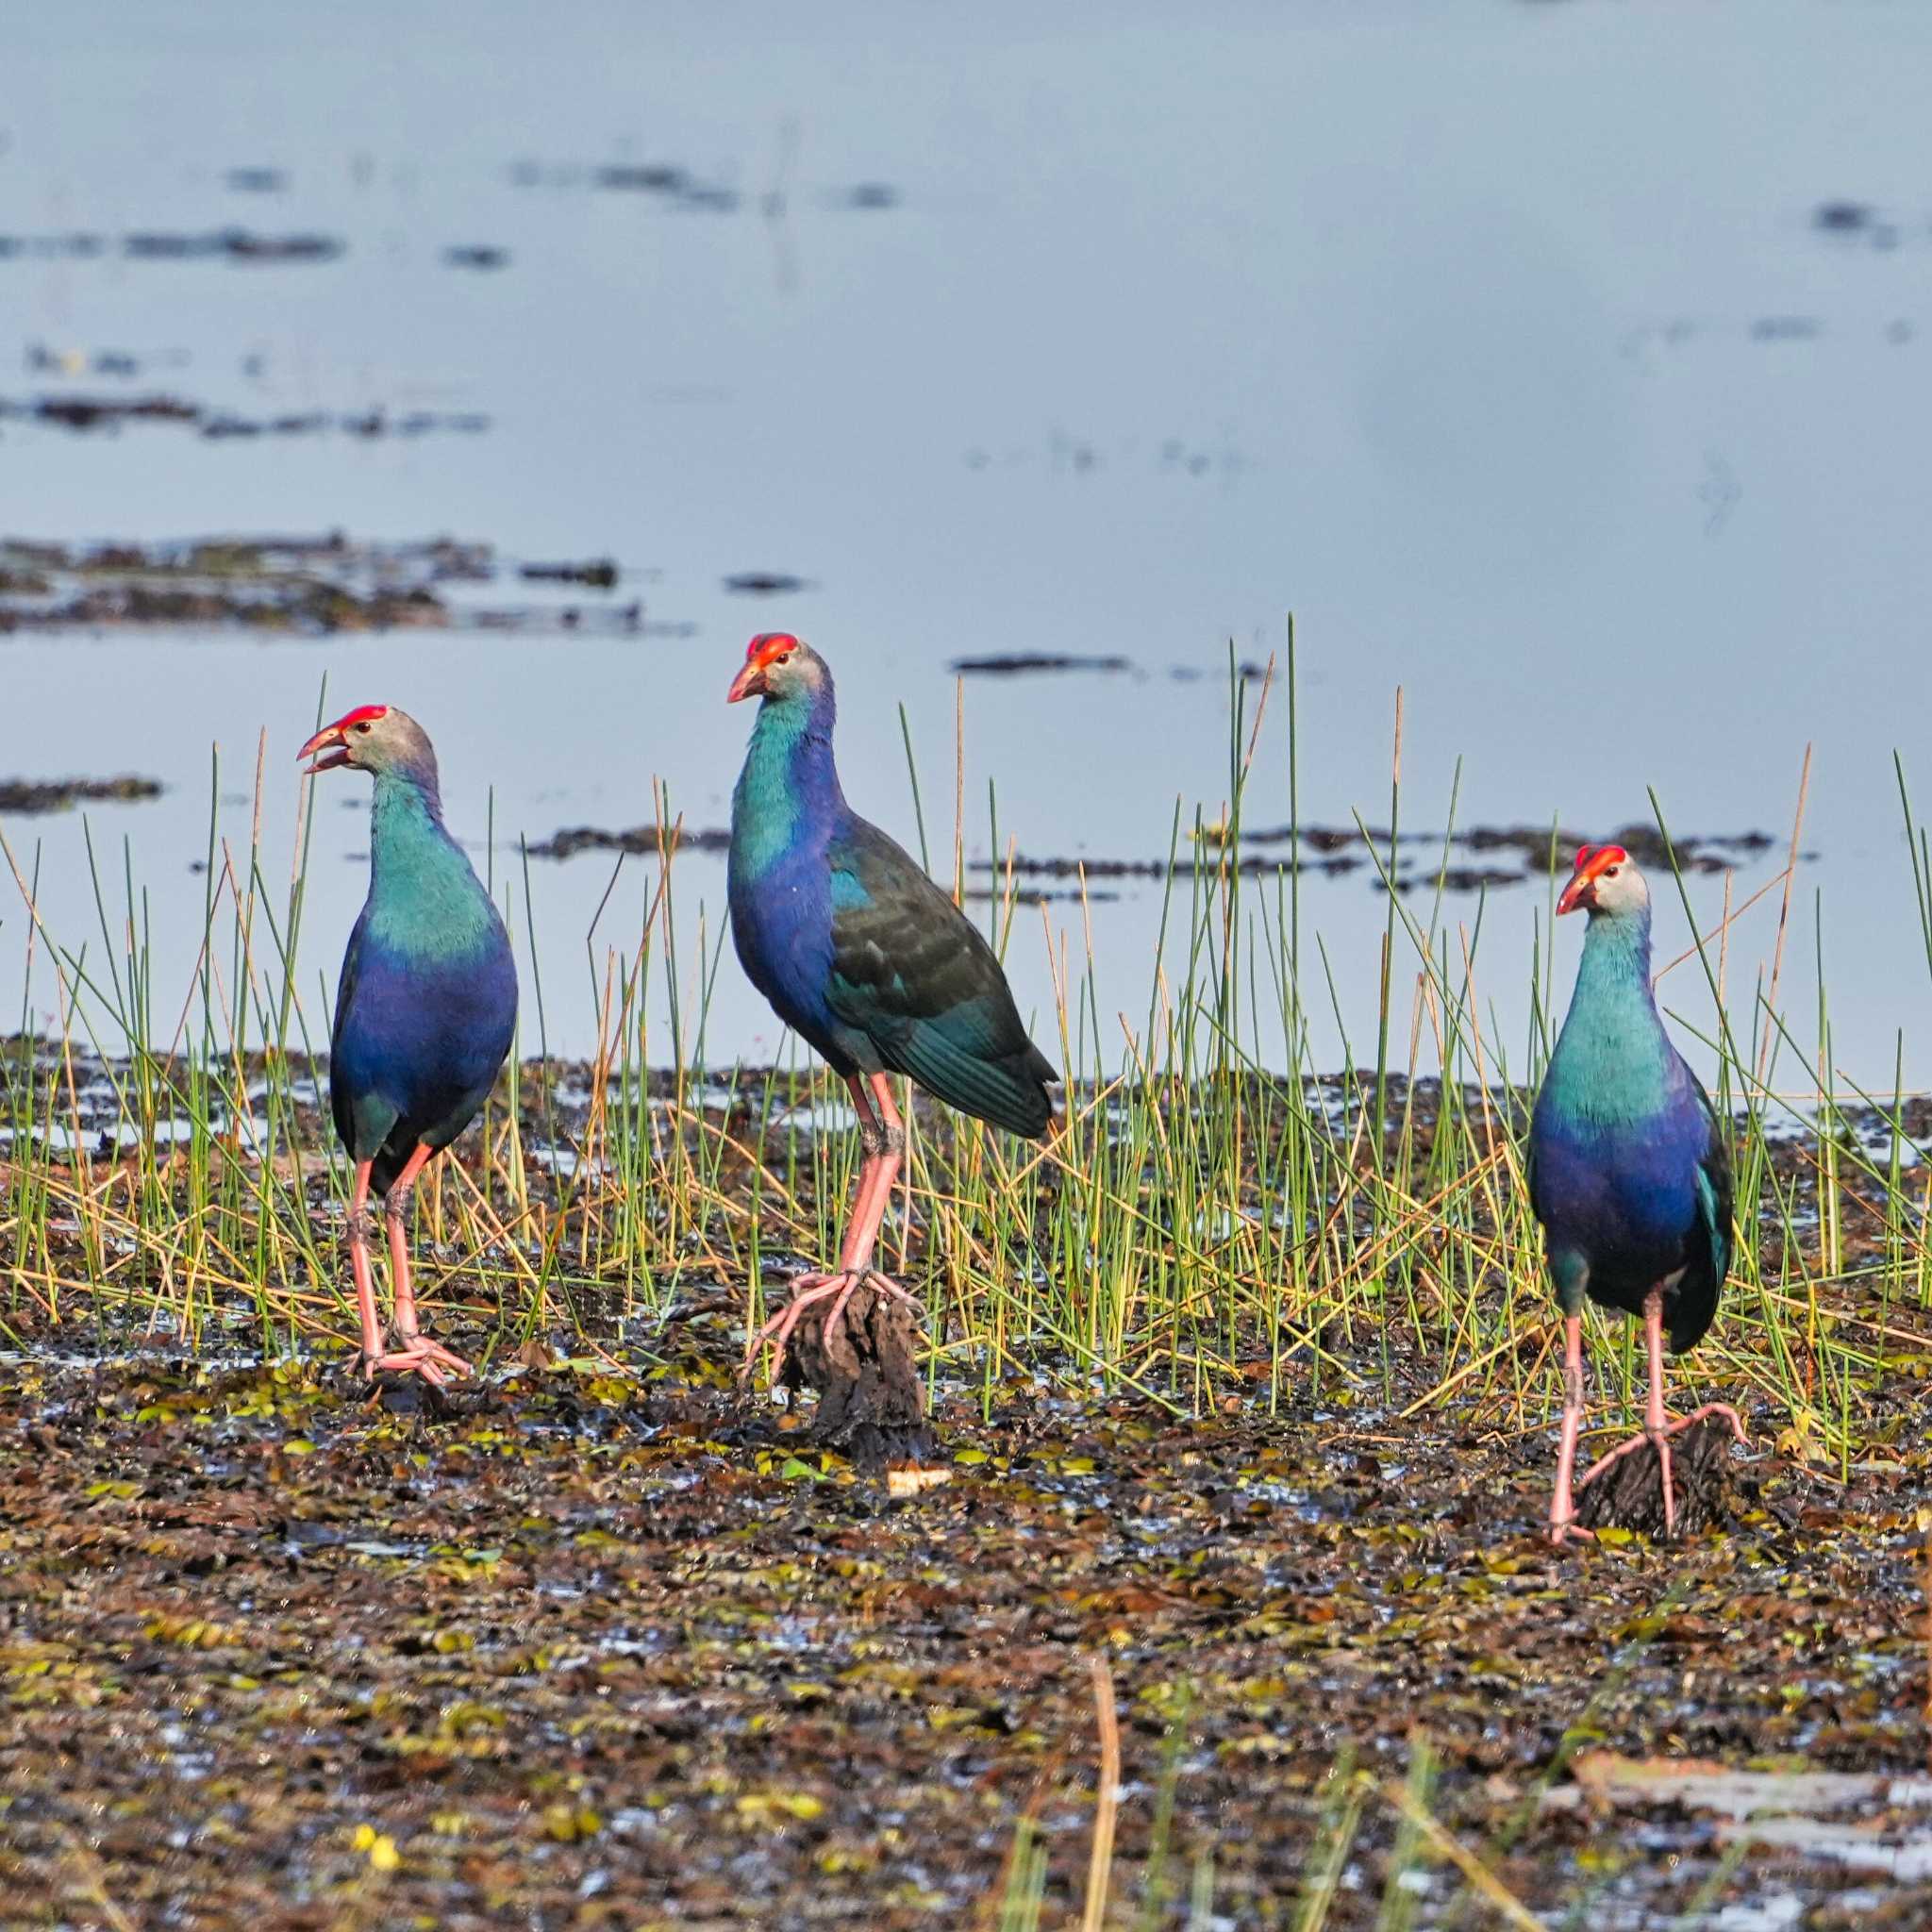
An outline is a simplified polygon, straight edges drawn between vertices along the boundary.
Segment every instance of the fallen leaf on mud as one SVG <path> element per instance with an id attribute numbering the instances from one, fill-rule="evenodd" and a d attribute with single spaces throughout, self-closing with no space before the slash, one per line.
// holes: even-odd
<path id="1" fill-rule="evenodd" d="M 951 1472 L 948 1468 L 912 1467 L 895 1467 L 887 1470 L 887 1488 L 889 1496 L 898 1500 L 910 1499 L 928 1490 L 948 1484 L 951 1479 Z"/>

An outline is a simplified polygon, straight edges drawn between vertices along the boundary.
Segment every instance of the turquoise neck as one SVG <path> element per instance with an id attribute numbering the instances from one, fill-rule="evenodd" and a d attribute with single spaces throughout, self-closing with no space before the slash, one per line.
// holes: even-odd
<path id="1" fill-rule="evenodd" d="M 370 933 L 392 948 L 420 957 L 458 957 L 473 951 L 493 923 L 493 909 L 468 859 L 445 830 L 435 785 L 398 772 L 375 774 L 372 809 L 372 876 L 368 907 Z"/>
<path id="2" fill-rule="evenodd" d="M 800 841 L 813 824 L 828 825 L 843 802 L 833 759 L 830 704 L 796 697 L 762 701 L 733 797 L 731 868 L 740 877 L 757 878 Z"/>
<path id="3" fill-rule="evenodd" d="M 1651 992 L 1651 920 L 1647 908 L 1636 914 L 1591 913 L 1572 1000 L 1547 1077 L 1565 1114 L 1603 1122 L 1627 1121 L 1654 1116 L 1667 1097 L 1674 1054 Z"/>

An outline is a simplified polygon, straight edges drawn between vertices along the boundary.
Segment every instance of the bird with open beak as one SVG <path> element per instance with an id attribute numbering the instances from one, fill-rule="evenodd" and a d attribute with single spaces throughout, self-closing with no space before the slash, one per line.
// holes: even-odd
<path id="1" fill-rule="evenodd" d="M 365 704 L 319 730 L 301 747 L 309 775 L 341 768 L 367 772 L 373 780 L 370 889 L 345 952 L 331 1031 L 329 1094 L 333 1119 L 354 1167 L 347 1238 L 358 1309 L 363 1372 L 408 1371 L 435 1385 L 470 1369 L 465 1359 L 422 1334 L 410 1275 L 408 1214 L 415 1182 L 426 1162 L 462 1132 L 490 1093 L 512 1042 L 518 1004 L 514 961 L 504 923 L 463 851 L 444 827 L 436 755 L 425 733 L 408 714 L 391 706 Z M 370 1264 L 368 1199 L 372 1191 L 383 1200 L 391 1275 L 392 1336 L 384 1338 Z"/>

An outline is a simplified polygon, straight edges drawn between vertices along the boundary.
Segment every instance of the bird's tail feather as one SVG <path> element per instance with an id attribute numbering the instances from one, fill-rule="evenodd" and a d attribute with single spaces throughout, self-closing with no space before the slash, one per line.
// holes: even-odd
<path id="1" fill-rule="evenodd" d="M 982 1058 L 958 1047 L 930 1029 L 922 1029 L 901 1043 L 896 1058 L 902 1070 L 946 1104 L 1024 1138 L 1038 1140 L 1046 1133 L 1054 1116 L 1045 1086 L 1057 1077 L 1053 1067 L 1029 1042 L 1024 1053 L 994 1059 Z"/>

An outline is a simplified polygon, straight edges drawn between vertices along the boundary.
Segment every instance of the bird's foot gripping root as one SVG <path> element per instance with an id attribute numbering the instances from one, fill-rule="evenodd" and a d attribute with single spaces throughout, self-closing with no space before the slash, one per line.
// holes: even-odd
<path id="1" fill-rule="evenodd" d="M 419 1374 L 435 1389 L 446 1386 L 450 1373 L 461 1377 L 475 1373 L 469 1361 L 419 1333 L 398 1336 L 399 1346 L 388 1353 L 375 1354 L 365 1351 L 362 1357 L 364 1379 L 373 1380 L 380 1372 L 396 1371 Z"/>
<path id="2" fill-rule="evenodd" d="M 1592 1541 L 1596 1539 L 1596 1531 L 1579 1522 L 1574 1510 L 1570 1514 L 1563 1516 L 1552 1515 L 1547 1534 L 1548 1541 L 1554 1549 L 1561 1549 L 1572 1536 Z"/>
<path id="3" fill-rule="evenodd" d="M 791 1296 L 783 1308 L 750 1339 L 740 1373 L 741 1381 L 750 1376 L 761 1348 L 771 1348 L 771 1372 L 774 1380 L 782 1374 L 788 1347 L 800 1320 L 808 1309 L 829 1299 L 834 1304 L 824 1318 L 823 1330 L 828 1335 L 837 1329 L 855 1292 L 864 1283 L 887 1297 L 918 1308 L 916 1297 L 880 1271 L 867 1267 L 795 1276 Z"/>
<path id="4" fill-rule="evenodd" d="M 1656 1452 L 1661 1489 L 1664 1534 L 1674 1535 L 1677 1513 L 1674 1485 L 1671 1440 L 1709 1416 L 1719 1416 L 1728 1423 L 1737 1442 L 1749 1441 L 1737 1410 L 1727 1405 L 1711 1402 L 1686 1416 L 1660 1425 L 1652 1424 L 1607 1453 L 1576 1480 L 1575 1489 L 1580 1492 L 1629 1456 L 1649 1444 Z M 1574 1516 L 1565 1523 L 1552 1524 L 1551 1541 L 1559 1547 L 1566 1533 L 1593 1537 L 1595 1531 L 1576 1522 Z"/>

